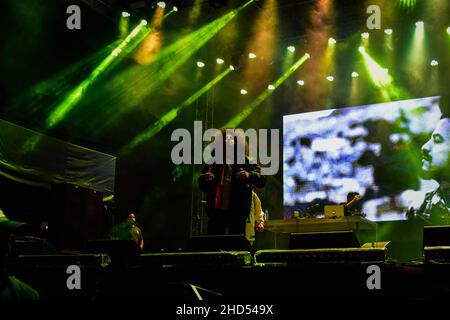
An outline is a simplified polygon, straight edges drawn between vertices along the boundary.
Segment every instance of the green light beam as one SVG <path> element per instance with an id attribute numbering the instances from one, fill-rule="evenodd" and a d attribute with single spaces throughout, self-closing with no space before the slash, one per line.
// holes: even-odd
<path id="1" fill-rule="evenodd" d="M 295 64 L 291 66 L 289 70 L 286 72 L 273 83 L 274 89 L 267 89 L 263 92 L 254 100 L 247 106 L 244 109 L 241 113 L 237 115 L 227 123 L 224 127 L 227 128 L 235 128 L 249 116 L 264 100 L 274 92 L 276 88 L 277 88 L 293 73 L 308 59 L 311 57 L 307 52 L 303 57 L 298 60 Z"/>
<path id="2" fill-rule="evenodd" d="M 359 47 L 359 51 L 363 56 L 365 65 L 373 82 L 376 86 L 380 88 L 388 85 L 392 82 L 392 78 L 389 74 L 387 69 L 381 67 L 373 58 L 368 55 L 364 47 Z"/>
<path id="3" fill-rule="evenodd" d="M 116 40 L 116 41 L 104 47 L 84 58 L 76 62 L 62 70 L 52 75 L 44 80 L 40 81 L 24 92 L 14 103 L 13 107 L 27 106 L 27 114 L 31 114 L 45 107 L 49 107 L 45 99 L 52 97 L 60 98 L 70 89 L 70 85 L 78 80 L 82 74 L 86 72 L 105 58 L 105 56 L 109 54 L 113 48 L 117 46 L 120 40 Z"/>
<path id="4" fill-rule="evenodd" d="M 381 67 L 366 51 L 364 47 L 359 47 L 359 51 L 362 55 L 364 59 L 364 63 L 371 79 L 374 85 L 379 88 L 381 93 L 383 97 L 386 101 L 390 101 L 394 99 L 404 99 L 410 96 L 403 88 L 397 86 L 393 83 L 393 79 L 386 68 Z"/>
<path id="5" fill-rule="evenodd" d="M 88 77 L 84 80 L 67 95 L 62 102 L 58 104 L 47 119 L 46 124 L 46 129 L 50 129 L 60 122 L 65 116 L 80 100 L 86 92 L 87 90 L 99 77 L 103 73 L 111 66 L 113 62 L 118 63 L 122 57 L 132 50 L 138 43 L 144 39 L 145 35 L 150 32 L 150 28 L 144 28 L 144 23 L 141 22 L 138 26 L 135 27 L 125 40 L 124 40 L 94 69 Z M 140 41 L 135 41 L 132 46 L 130 44 L 135 37 L 139 34 L 143 28 L 146 32 L 137 39 Z"/>
<path id="6" fill-rule="evenodd" d="M 128 83 L 130 87 L 141 87 L 143 88 L 133 95 L 129 93 L 128 87 L 123 90 L 120 94 L 127 96 L 122 103 L 122 110 L 126 111 L 128 107 L 139 104 L 143 99 L 151 93 L 164 82 L 181 66 L 231 21 L 241 11 L 255 0 L 250 0 L 239 8 L 235 9 L 191 33 L 162 50 L 156 55 L 151 63 L 146 68 L 143 72 L 141 65 L 140 67 L 127 70 L 125 74 L 119 75 L 116 80 L 129 79 Z M 119 116 L 120 112 L 114 115 Z M 121 81 L 116 82 L 121 84 Z"/>
<path id="7" fill-rule="evenodd" d="M 232 71 L 232 67 L 228 68 L 212 80 L 191 96 L 183 102 L 177 106 L 173 108 L 165 114 L 156 122 L 149 127 L 143 132 L 134 137 L 122 150 L 121 152 L 129 152 L 138 145 L 147 140 L 151 138 L 159 132 L 166 126 L 176 118 L 183 109 L 190 105 L 220 81 Z"/>

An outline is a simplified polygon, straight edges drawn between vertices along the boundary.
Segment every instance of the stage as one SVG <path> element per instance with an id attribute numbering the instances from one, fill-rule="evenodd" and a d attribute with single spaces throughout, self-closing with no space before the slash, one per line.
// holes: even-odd
<path id="1" fill-rule="evenodd" d="M 381 263 L 346 263 L 326 262 L 322 263 L 249 265 L 243 266 L 197 266 L 182 265 L 162 266 L 140 265 L 124 268 L 112 268 L 94 264 L 88 265 L 81 264 L 81 290 L 67 290 L 66 283 L 68 277 L 66 264 L 59 265 L 54 260 L 53 265 L 45 265 L 45 257 L 35 265 L 15 265 L 13 269 L 19 278 L 27 282 L 39 291 L 42 300 L 67 300 L 78 299 L 88 301 L 97 301 L 105 299 L 142 299 L 151 301 L 168 300 L 193 302 L 203 300 L 209 302 L 218 302 L 233 301 L 237 303 L 298 301 L 307 300 L 325 301 L 352 300 L 370 301 L 382 299 L 406 299 L 421 300 L 450 298 L 450 264 L 408 263 L 385 262 Z M 367 283 L 372 273 L 367 271 L 368 267 L 374 265 L 380 267 L 380 289 L 369 289 Z"/>

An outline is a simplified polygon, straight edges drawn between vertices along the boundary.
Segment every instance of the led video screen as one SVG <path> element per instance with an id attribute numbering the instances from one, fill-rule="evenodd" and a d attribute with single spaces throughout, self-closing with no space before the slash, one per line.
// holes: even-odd
<path id="1" fill-rule="evenodd" d="M 295 216 L 323 217 L 324 205 L 345 204 L 347 201 L 347 193 L 358 192 L 361 198 L 357 202 L 358 212 L 369 220 L 378 221 L 404 220 L 419 216 L 425 219 L 430 218 L 429 213 L 425 212 L 425 202 L 431 191 L 438 189 L 440 181 L 433 176 L 435 164 L 440 158 L 445 172 L 449 172 L 448 163 L 449 143 L 447 139 L 450 131 L 448 119 L 442 124 L 443 116 L 438 97 L 429 97 L 400 101 L 287 115 L 283 117 L 283 177 L 284 215 L 285 219 Z M 440 204 L 448 211 L 447 203 Z M 439 129 L 440 138 L 436 140 Z M 429 150 L 436 145 L 435 151 Z M 449 176 L 440 174 L 440 178 Z"/>

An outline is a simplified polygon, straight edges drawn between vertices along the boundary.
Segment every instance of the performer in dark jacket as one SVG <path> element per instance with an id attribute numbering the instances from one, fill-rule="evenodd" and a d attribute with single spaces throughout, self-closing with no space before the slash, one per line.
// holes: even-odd
<path id="1" fill-rule="evenodd" d="M 245 227 L 250 211 L 252 200 L 252 187 L 262 188 L 265 183 L 265 177 L 261 175 L 259 164 L 250 163 L 248 156 L 245 156 L 245 163 L 240 164 L 235 161 L 223 161 L 223 164 L 215 163 L 205 166 L 202 171 L 199 178 L 199 187 L 206 193 L 207 203 L 207 213 L 209 218 L 207 232 L 210 235 L 225 235 L 228 229 L 228 234 L 245 234 Z M 223 137 L 225 146 L 236 148 L 238 143 L 245 143 L 235 135 L 229 134 L 226 130 L 222 130 Z"/>

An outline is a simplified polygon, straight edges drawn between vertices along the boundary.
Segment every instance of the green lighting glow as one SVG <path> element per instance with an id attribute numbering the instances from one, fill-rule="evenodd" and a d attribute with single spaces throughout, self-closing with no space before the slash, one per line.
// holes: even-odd
<path id="1" fill-rule="evenodd" d="M 450 27 L 447 27 L 447 34 L 449 34 L 450 36 Z"/>
<path id="2" fill-rule="evenodd" d="M 293 73 L 308 59 L 311 57 L 307 52 L 303 57 L 298 60 L 295 64 L 291 66 L 289 70 L 286 72 L 273 83 L 271 89 L 268 88 L 263 92 L 254 100 L 247 106 L 244 109 L 241 113 L 237 115 L 227 123 L 224 127 L 229 128 L 236 128 L 265 100 Z"/>
<path id="3" fill-rule="evenodd" d="M 412 9 L 416 4 L 417 0 L 397 0 L 401 7 L 402 7 L 406 9 Z"/>
<path id="4" fill-rule="evenodd" d="M 414 25 L 416 26 L 415 33 L 415 40 L 419 41 L 423 40 L 424 36 L 424 23 L 423 21 L 419 21 Z"/>
<path id="5" fill-rule="evenodd" d="M 429 61 L 428 54 L 428 49 L 426 43 L 424 25 L 423 21 L 419 21 L 415 23 L 414 31 L 411 37 L 406 59 L 404 59 L 403 66 L 409 69 L 411 74 L 409 78 L 412 87 L 417 86 L 417 82 L 412 79 L 419 77 L 422 77 L 430 60 Z"/>
<path id="6" fill-rule="evenodd" d="M 392 82 L 392 78 L 386 70 L 386 69 L 381 67 L 373 58 L 368 55 L 364 47 L 359 47 L 359 52 L 363 55 L 365 64 L 366 67 L 372 80 L 377 87 L 382 87 L 388 85 Z"/>
<path id="7" fill-rule="evenodd" d="M 62 70 L 48 78 L 32 86 L 23 96 L 19 97 L 18 104 L 27 105 L 28 111 L 33 112 L 37 110 L 37 109 L 48 108 L 48 102 L 44 102 L 50 97 L 62 98 L 70 89 L 72 84 L 82 75 L 89 72 L 94 66 L 99 64 L 105 57 L 109 55 L 114 48 L 119 44 L 120 40 L 116 40 L 116 41 L 106 46 Z"/>
<path id="8" fill-rule="evenodd" d="M 111 53 L 92 71 L 90 75 L 69 93 L 60 104 L 59 103 L 47 119 L 46 124 L 47 129 L 52 128 L 62 120 L 65 116 L 80 100 L 86 92 L 89 87 L 111 66 L 113 62 L 116 63 L 119 61 L 118 57 L 127 53 L 137 46 L 138 43 L 143 40 L 150 30 L 144 27 L 141 22 Z M 132 43 L 132 41 L 143 28 L 145 31 L 141 37 Z"/>
<path id="9" fill-rule="evenodd" d="M 389 70 L 380 66 L 366 51 L 364 47 L 359 47 L 359 52 L 363 55 L 365 65 L 369 76 L 376 87 L 380 89 L 380 92 L 385 100 L 386 101 L 391 101 L 394 99 L 405 99 L 411 96 L 401 87 L 397 86 L 393 83 L 393 79 L 389 73 Z"/>
<path id="10" fill-rule="evenodd" d="M 115 113 L 112 117 L 119 117 L 122 112 L 126 112 L 128 109 L 140 104 L 143 99 L 148 96 L 163 83 L 180 67 L 185 63 L 200 49 L 232 20 L 237 16 L 239 12 L 248 6 L 254 0 L 250 0 L 239 8 L 233 10 L 204 26 L 196 30 L 168 46 L 155 55 L 151 63 L 143 68 L 140 66 L 128 69 L 111 81 L 113 83 L 122 83 L 125 81 L 130 85 L 125 88 L 118 86 L 114 94 L 123 96 L 121 103 L 122 107 L 120 111 Z M 135 95 L 129 95 L 129 87 L 140 88 Z M 196 66 L 203 67 L 201 63 Z"/>
<path id="11" fill-rule="evenodd" d="M 122 152 L 129 152 L 138 145 L 147 140 L 151 138 L 159 132 L 166 126 L 176 118 L 182 110 L 196 101 L 200 97 L 225 77 L 232 71 L 229 67 L 220 74 L 208 83 L 187 99 L 177 106 L 173 108 L 168 112 L 161 117 L 158 121 L 153 124 L 143 132 L 133 138 L 131 142 L 126 145 L 122 150 Z"/>

